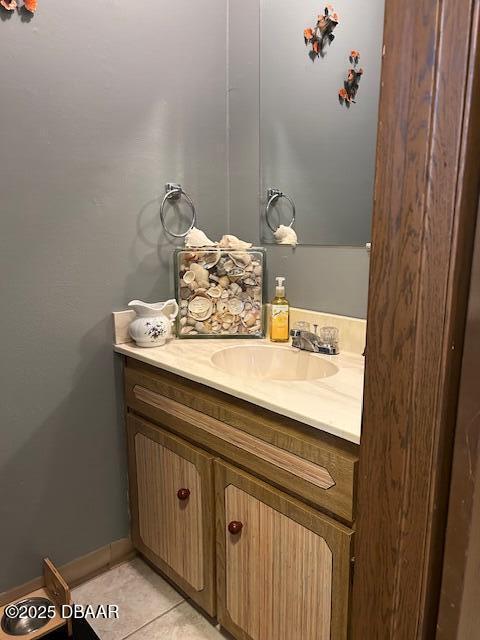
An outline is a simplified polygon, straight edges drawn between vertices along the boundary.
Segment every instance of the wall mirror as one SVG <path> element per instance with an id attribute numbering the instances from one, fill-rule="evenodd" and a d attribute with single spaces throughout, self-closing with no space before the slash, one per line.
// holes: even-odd
<path id="1" fill-rule="evenodd" d="M 261 0 L 260 43 L 260 177 L 261 192 L 260 223 L 262 243 L 276 243 L 273 232 L 280 224 L 289 225 L 292 220 L 292 202 L 297 210 L 294 225 L 299 244 L 361 246 L 370 241 L 381 64 L 384 11 L 384 0 L 340 0 L 328 8 L 323 0 Z M 349 84 L 345 84 L 350 69 L 356 72 Z M 277 189 L 288 197 L 275 197 L 275 192 L 268 189 Z M 349 92 L 345 100 L 338 91 L 347 88 Z M 352 60 L 351 51 L 359 52 L 359 58 Z M 265 207 L 271 199 L 267 220 Z"/>

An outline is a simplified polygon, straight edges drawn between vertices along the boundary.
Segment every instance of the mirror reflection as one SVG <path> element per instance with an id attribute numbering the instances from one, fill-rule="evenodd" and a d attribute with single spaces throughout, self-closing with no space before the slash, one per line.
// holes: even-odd
<path id="1" fill-rule="evenodd" d="M 293 244 L 290 228 L 294 230 L 299 244 L 361 246 L 370 241 L 382 48 L 384 0 L 340 0 L 333 6 L 310 0 L 261 0 L 260 53 L 260 151 L 261 193 L 260 222 L 262 242 Z"/>

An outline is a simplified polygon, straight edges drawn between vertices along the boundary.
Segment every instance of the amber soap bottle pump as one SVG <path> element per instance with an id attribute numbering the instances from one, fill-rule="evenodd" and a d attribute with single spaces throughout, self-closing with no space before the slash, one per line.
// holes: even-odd
<path id="1" fill-rule="evenodd" d="M 270 340 L 274 342 L 288 342 L 289 338 L 289 303 L 285 296 L 285 277 L 276 277 L 276 293 L 271 303 L 270 324 Z"/>

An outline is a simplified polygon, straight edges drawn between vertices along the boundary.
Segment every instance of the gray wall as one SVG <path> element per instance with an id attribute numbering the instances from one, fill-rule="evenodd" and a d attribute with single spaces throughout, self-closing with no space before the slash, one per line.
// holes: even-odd
<path id="1" fill-rule="evenodd" d="M 139 8 L 120 0 L 106 0 L 87 11 L 83 2 L 68 3 L 68 11 L 44 1 L 30 23 L 1 11 L 0 69 L 2 77 L 0 135 L 0 294 L 1 304 L 0 417 L 0 592 L 39 575 L 42 556 L 50 555 L 59 565 L 128 534 L 125 446 L 121 399 L 119 364 L 111 349 L 110 311 L 123 308 L 130 298 L 161 299 L 173 293 L 170 268 L 172 244 L 163 236 L 157 217 L 165 180 L 181 181 L 197 203 L 200 225 L 211 237 L 226 233 L 230 216 L 232 232 L 258 241 L 259 166 L 258 161 L 258 10 L 257 0 L 230 3 L 230 70 L 227 66 L 227 4 L 219 0 L 148 0 Z M 269 253 L 271 277 L 280 271 L 289 277 L 289 294 L 293 305 L 363 316 L 365 312 L 368 262 L 364 250 L 271 247 Z M 230 111 L 227 115 L 227 70 L 229 77 Z M 198 38 L 188 39 L 193 24 Z"/>
<path id="2" fill-rule="evenodd" d="M 161 237 L 158 219 L 158 199 L 166 180 L 181 180 L 197 202 L 201 226 L 212 236 L 224 233 L 227 205 L 226 158 L 226 6 L 222 0 L 148 0 L 137 6 L 123 0 L 107 0 L 86 6 L 84 2 L 54 3 L 41 1 L 36 17 L 28 23 L 2 12 L 0 26 L 1 119 L 0 124 L 0 296 L 1 302 L 0 421 L 0 592 L 40 574 L 42 557 L 48 555 L 61 564 L 128 534 L 124 425 L 114 396 L 121 397 L 111 344 L 110 312 L 134 298 L 161 299 L 170 294 L 170 246 Z M 190 39 L 193 24 L 196 36 Z"/>
<path id="3" fill-rule="evenodd" d="M 232 0 L 229 4 L 229 164 L 230 224 L 231 232 L 259 243 L 259 209 L 262 198 L 260 180 L 260 97 L 259 93 L 260 61 L 260 0 L 243 0 L 239 3 Z M 366 318 L 369 260 L 366 250 L 360 247 L 321 247 L 299 246 L 295 249 L 278 246 L 268 246 L 269 298 L 274 294 L 273 284 L 275 275 L 284 275 L 287 279 L 287 295 L 294 306 Z"/>

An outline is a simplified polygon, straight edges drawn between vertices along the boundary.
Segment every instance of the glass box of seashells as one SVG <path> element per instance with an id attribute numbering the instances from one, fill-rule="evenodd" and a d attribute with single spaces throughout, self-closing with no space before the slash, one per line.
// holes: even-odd
<path id="1" fill-rule="evenodd" d="M 177 320 L 177 337 L 182 338 L 261 338 L 265 336 L 264 304 L 265 300 L 265 249 L 253 247 L 248 249 L 235 250 L 216 247 L 184 248 L 175 250 L 174 268 L 176 291 L 179 308 Z"/>

